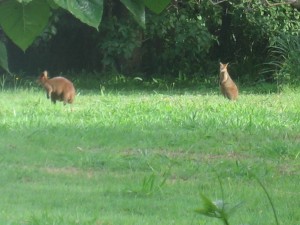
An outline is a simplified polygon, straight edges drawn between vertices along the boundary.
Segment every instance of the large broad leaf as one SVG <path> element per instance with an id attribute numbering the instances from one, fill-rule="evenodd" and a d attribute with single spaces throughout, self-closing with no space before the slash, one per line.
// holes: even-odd
<path id="1" fill-rule="evenodd" d="M 98 30 L 102 17 L 103 11 L 103 0 L 53 0 L 56 4 L 70 12 L 72 14 L 82 22 L 87 24 L 90 26 L 94 27 Z"/>
<path id="2" fill-rule="evenodd" d="M 144 0 L 145 5 L 151 10 L 156 13 L 161 13 L 171 1 L 172 0 Z"/>
<path id="3" fill-rule="evenodd" d="M 25 3 L 26 4 L 32 1 L 33 0 L 16 0 L 20 3 Z"/>
<path id="4" fill-rule="evenodd" d="M 144 1 L 138 0 L 121 0 L 121 1 L 125 6 L 133 15 L 135 20 L 144 28 L 145 28 L 145 6 L 143 2 Z"/>
<path id="5" fill-rule="evenodd" d="M 4 43 L 0 41 L 0 67 L 4 69 L 5 71 L 9 72 L 8 64 L 8 60 L 6 47 Z"/>
<path id="6" fill-rule="evenodd" d="M 48 3 L 51 9 L 57 9 L 60 7 L 53 1 L 55 0 L 47 0 Z"/>
<path id="7" fill-rule="evenodd" d="M 46 25 L 47 25 L 50 14 L 50 9 L 48 4 L 46 0 L 28 0 L 19 2 L 14 0 L 8 0 L 0 3 L 0 24 L 4 31 L 10 39 L 24 51 L 30 46 L 36 37 L 41 34 Z"/>

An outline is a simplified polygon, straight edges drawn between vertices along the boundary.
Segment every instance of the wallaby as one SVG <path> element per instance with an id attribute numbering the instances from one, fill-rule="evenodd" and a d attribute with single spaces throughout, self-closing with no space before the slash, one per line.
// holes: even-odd
<path id="1" fill-rule="evenodd" d="M 236 85 L 232 79 L 231 78 L 227 70 L 227 67 L 229 63 L 225 64 L 220 63 L 220 89 L 223 95 L 229 99 L 232 100 L 236 100 L 238 97 L 238 89 Z"/>
<path id="2" fill-rule="evenodd" d="M 38 83 L 40 83 L 45 89 L 47 93 L 47 99 L 51 98 L 51 100 L 55 105 L 56 101 L 63 101 L 64 105 L 68 103 L 73 103 L 75 95 L 75 89 L 73 83 L 67 79 L 63 77 L 56 77 L 49 79 L 48 77 L 48 73 L 49 72 L 45 71 L 40 74 L 40 75 L 38 79 Z"/>

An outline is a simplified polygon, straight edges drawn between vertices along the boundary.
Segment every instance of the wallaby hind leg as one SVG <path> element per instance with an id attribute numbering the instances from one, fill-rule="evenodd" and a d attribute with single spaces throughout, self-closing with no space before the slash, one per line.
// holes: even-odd
<path id="1" fill-rule="evenodd" d="M 64 96 L 63 99 L 63 103 L 65 106 L 68 102 L 69 103 L 71 104 L 72 102 L 72 98 L 69 96 Z"/>
<path id="2" fill-rule="evenodd" d="M 47 92 L 47 96 L 48 100 L 50 97 L 52 100 L 52 88 L 49 88 Z"/>
<path id="3" fill-rule="evenodd" d="M 53 104 L 56 104 L 56 98 L 53 96 L 51 96 L 51 100 Z"/>

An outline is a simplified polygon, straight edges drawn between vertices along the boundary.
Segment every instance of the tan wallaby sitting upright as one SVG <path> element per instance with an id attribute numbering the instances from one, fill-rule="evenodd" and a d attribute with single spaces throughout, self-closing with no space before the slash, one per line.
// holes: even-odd
<path id="1" fill-rule="evenodd" d="M 236 85 L 232 79 L 231 78 L 227 70 L 227 67 L 229 63 L 225 64 L 220 63 L 220 89 L 223 95 L 229 99 L 232 100 L 236 100 L 238 97 L 238 89 Z"/>
<path id="2" fill-rule="evenodd" d="M 40 83 L 45 89 L 47 93 L 47 98 L 51 98 L 51 100 L 55 105 L 56 101 L 63 101 L 64 105 L 68 103 L 73 103 L 75 95 L 75 89 L 72 82 L 67 79 L 63 77 L 56 77 L 49 79 L 48 77 L 48 73 L 49 72 L 45 71 L 43 72 L 42 72 L 38 79 L 38 83 Z"/>

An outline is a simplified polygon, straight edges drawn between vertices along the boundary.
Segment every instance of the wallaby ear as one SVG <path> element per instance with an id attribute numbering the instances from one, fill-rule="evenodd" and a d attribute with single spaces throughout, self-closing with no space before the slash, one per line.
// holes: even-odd
<path id="1" fill-rule="evenodd" d="M 220 68 L 223 69 L 227 67 L 227 64 L 222 64 L 224 63 L 220 62 Z"/>
<path id="2" fill-rule="evenodd" d="M 41 74 L 45 77 L 48 78 L 48 72 L 46 70 Z"/>
<path id="3" fill-rule="evenodd" d="M 224 69 L 226 69 L 229 64 L 230 63 L 226 63 L 224 64 L 220 62 L 220 67 Z"/>

